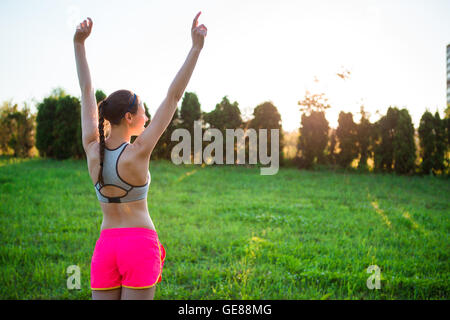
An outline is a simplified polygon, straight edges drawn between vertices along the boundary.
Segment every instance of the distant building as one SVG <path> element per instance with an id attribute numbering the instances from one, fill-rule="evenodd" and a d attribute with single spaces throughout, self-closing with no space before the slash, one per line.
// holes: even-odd
<path id="1" fill-rule="evenodd" d="M 447 104 L 450 104 L 450 44 L 448 44 L 447 47 Z"/>

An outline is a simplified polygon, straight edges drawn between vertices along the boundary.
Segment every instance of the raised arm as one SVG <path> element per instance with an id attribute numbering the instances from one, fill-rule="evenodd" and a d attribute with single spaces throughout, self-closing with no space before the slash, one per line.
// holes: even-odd
<path id="1" fill-rule="evenodd" d="M 207 33 L 207 28 L 203 25 L 197 26 L 198 22 L 198 18 L 201 13 L 200 11 L 194 19 L 191 29 L 191 33 L 193 44 L 184 63 L 169 88 L 165 98 L 157 110 L 150 123 L 144 131 L 136 139 L 134 143 L 138 148 L 140 154 L 145 158 L 150 159 L 150 155 L 159 139 L 171 121 L 176 110 L 178 101 L 180 100 L 193 72 L 200 53 L 204 44 L 204 39 Z"/>
<path id="2" fill-rule="evenodd" d="M 92 30 L 93 21 L 89 18 L 78 25 L 73 39 L 74 45 L 76 64 L 79 83 L 81 91 L 81 111 L 82 133 L 82 141 L 85 152 L 90 143 L 97 141 L 99 136 L 98 129 L 98 114 L 97 105 L 86 56 L 85 47 L 84 43 L 86 39 L 90 34 Z"/>

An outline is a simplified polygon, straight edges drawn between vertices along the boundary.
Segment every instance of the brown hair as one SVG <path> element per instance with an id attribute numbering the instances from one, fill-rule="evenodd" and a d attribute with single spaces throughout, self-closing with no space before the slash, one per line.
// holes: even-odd
<path id="1" fill-rule="evenodd" d="M 105 144 L 104 125 L 105 118 L 112 125 L 120 125 L 122 120 L 127 112 L 133 114 L 137 113 L 139 102 L 139 98 L 136 94 L 136 100 L 133 105 L 134 93 L 128 90 L 119 90 L 112 93 L 98 104 L 98 116 L 99 122 L 98 126 L 100 139 L 100 169 L 98 179 L 100 185 L 104 185 L 103 174 L 103 165 Z"/>

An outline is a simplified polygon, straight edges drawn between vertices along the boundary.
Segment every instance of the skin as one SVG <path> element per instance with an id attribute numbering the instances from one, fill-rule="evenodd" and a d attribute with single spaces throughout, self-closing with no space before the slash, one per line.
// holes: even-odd
<path id="1" fill-rule="evenodd" d="M 129 144 L 123 152 L 118 162 L 118 171 L 121 178 L 132 185 L 144 185 L 148 180 L 147 175 L 152 147 L 154 146 L 172 118 L 176 108 L 176 102 L 180 99 L 195 66 L 199 53 L 202 49 L 207 32 L 207 28 L 203 24 L 198 26 L 199 11 L 193 21 L 191 32 L 193 46 L 185 63 L 178 73 L 170 87 L 166 98 L 156 112 L 151 123 L 145 129 L 144 125 L 148 120 L 141 99 L 137 97 L 139 105 L 137 114 L 126 113 L 122 119 L 120 125 L 112 125 L 110 134 L 105 140 L 106 148 L 115 149 L 124 142 L 130 142 L 131 136 L 138 136 L 133 144 Z M 100 167 L 100 147 L 98 129 L 98 119 L 97 108 L 90 75 L 85 54 L 84 42 L 91 33 L 93 24 L 92 20 L 89 18 L 78 25 L 74 37 L 74 44 L 77 69 L 82 96 L 82 124 L 83 146 L 86 153 L 89 173 L 94 186 L 97 181 Z M 120 228 L 146 228 L 156 230 L 149 214 L 146 199 L 124 203 L 107 203 L 99 202 L 103 212 L 103 218 L 101 229 Z M 92 299 L 99 300 L 153 299 L 156 285 L 150 288 L 144 289 L 121 288 L 109 290 L 92 290 Z M 101 193 L 110 197 L 120 196 L 125 193 L 122 189 L 111 186 L 101 188 Z"/>

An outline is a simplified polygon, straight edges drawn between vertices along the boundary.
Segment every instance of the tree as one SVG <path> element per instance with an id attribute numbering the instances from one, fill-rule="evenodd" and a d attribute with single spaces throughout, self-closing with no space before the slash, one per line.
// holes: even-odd
<path id="1" fill-rule="evenodd" d="M 14 157 L 30 157 L 30 152 L 35 142 L 34 136 L 35 126 L 35 115 L 31 113 L 30 109 L 26 103 L 20 111 L 17 104 L 12 105 L 12 102 L 4 102 L 0 109 L 0 148 L 3 153 L 7 153 L 9 148 L 13 149 Z"/>
<path id="2" fill-rule="evenodd" d="M 199 102 L 198 98 L 196 94 L 192 92 L 186 92 L 185 91 L 180 110 L 180 118 L 181 122 L 178 127 L 186 129 L 189 131 L 191 137 L 191 152 L 194 152 L 194 122 L 201 119 L 201 106 Z M 203 137 L 203 131 L 202 134 Z"/>
<path id="3" fill-rule="evenodd" d="M 55 155 L 54 152 L 53 141 L 54 143 L 54 132 L 53 128 L 55 121 L 56 106 L 59 98 L 54 96 L 51 96 L 44 98 L 43 102 L 42 102 L 37 105 L 36 129 L 36 146 L 39 151 L 39 154 L 43 157 L 52 157 Z"/>
<path id="4" fill-rule="evenodd" d="M 436 147 L 434 160 L 434 164 L 435 164 L 434 168 L 436 175 L 438 172 L 441 174 L 445 172 L 445 155 L 447 147 L 446 142 L 446 128 L 445 130 L 446 123 L 445 119 L 441 119 L 438 111 L 436 111 L 434 118 L 434 123 L 436 135 Z"/>
<path id="5" fill-rule="evenodd" d="M 171 136 L 173 131 L 179 127 L 180 127 L 180 120 L 179 111 L 177 107 L 171 121 L 166 129 L 161 136 L 152 152 L 151 157 L 153 159 L 164 159 L 171 160 L 171 151 L 174 146 L 179 142 L 175 141 L 171 141 Z"/>
<path id="6" fill-rule="evenodd" d="M 414 174 L 415 170 L 415 162 L 416 148 L 414 140 L 414 127 L 411 118 L 407 109 L 403 109 L 399 111 L 397 121 L 395 127 L 393 143 L 394 151 L 393 155 L 394 161 L 394 171 L 398 174 Z"/>
<path id="7" fill-rule="evenodd" d="M 330 140 L 329 146 L 328 161 L 329 164 L 334 165 L 337 163 L 337 155 L 336 150 L 337 140 L 336 129 L 330 128 L 331 132 L 329 140 Z"/>
<path id="8" fill-rule="evenodd" d="M 328 104 L 327 103 L 328 99 L 326 98 L 324 93 L 316 94 L 311 94 L 307 89 L 306 91 L 304 100 L 298 102 L 298 105 L 302 106 L 300 109 L 301 112 L 311 114 L 313 110 L 314 111 L 321 112 L 325 112 L 328 108 L 332 107 Z"/>
<path id="9" fill-rule="evenodd" d="M 341 111 L 339 115 L 338 123 L 339 123 L 336 133 L 339 143 L 340 148 L 340 152 L 337 156 L 337 163 L 343 168 L 347 168 L 350 166 L 354 159 L 358 157 L 357 138 L 357 126 L 354 122 L 352 113 L 346 113 Z"/>
<path id="10" fill-rule="evenodd" d="M 414 129 L 409 112 L 405 109 L 400 110 L 396 107 L 389 107 L 387 114 L 379 119 L 375 124 L 376 135 L 374 150 L 375 171 L 380 171 L 395 172 L 399 174 L 410 174 L 414 173 L 415 168 L 415 154 Z"/>
<path id="11" fill-rule="evenodd" d="M 391 172 L 393 171 L 394 153 L 393 154 L 394 143 L 393 145 L 395 127 L 396 125 L 399 111 L 397 108 L 389 107 L 386 115 L 382 117 L 375 123 L 374 128 L 375 132 L 374 159 L 374 166 L 376 172 L 384 171 Z"/>
<path id="12" fill-rule="evenodd" d="M 367 113 L 362 105 L 360 109 L 361 118 L 359 123 L 357 126 L 357 139 L 358 151 L 360 155 L 360 160 L 358 164 L 358 169 L 367 170 L 368 168 L 367 161 L 369 157 L 371 157 L 373 151 L 371 147 L 373 145 L 371 131 L 372 133 L 372 125 L 368 119 L 369 115 Z"/>
<path id="13" fill-rule="evenodd" d="M 445 153 L 445 162 L 446 174 L 449 174 L 450 162 L 450 104 L 448 104 L 446 109 L 445 111 L 445 115 L 443 121 L 444 121 L 445 133 L 446 138 L 445 140 L 446 144 Z"/>
<path id="14" fill-rule="evenodd" d="M 143 106 L 144 104 L 145 113 L 149 120 L 144 124 L 144 127 L 147 127 L 151 121 L 151 114 L 150 114 L 146 103 L 144 101 Z"/>
<path id="15" fill-rule="evenodd" d="M 211 128 L 216 128 L 220 130 L 225 137 L 225 129 L 232 129 L 239 128 L 242 124 L 241 112 L 236 101 L 232 104 L 231 104 L 226 95 L 218 105 L 217 103 L 215 109 L 208 113 L 204 112 L 203 114 L 203 118 L 206 123 L 209 123 Z"/>
<path id="16" fill-rule="evenodd" d="M 439 172 L 444 172 L 446 167 L 445 154 L 448 149 L 445 126 L 447 121 L 445 119 L 441 120 L 438 112 L 436 112 L 434 117 L 428 110 L 421 117 L 419 128 L 420 154 L 422 158 L 422 162 L 420 166 L 421 172 L 425 174 L 429 174 L 433 173 L 435 176 Z"/>
<path id="17" fill-rule="evenodd" d="M 182 102 L 180 112 L 181 127 L 187 129 L 191 134 L 192 137 L 193 135 L 194 121 L 201 119 L 201 106 L 198 99 L 197 94 L 189 92 L 185 92 Z"/>
<path id="18" fill-rule="evenodd" d="M 234 129 L 238 128 L 242 126 L 242 120 L 238 102 L 235 100 L 232 104 L 229 100 L 227 96 L 223 96 L 221 103 L 216 104 L 215 109 L 210 112 L 203 112 L 202 115 L 203 120 L 210 125 L 210 128 L 215 128 L 221 131 L 224 140 L 224 145 L 226 140 L 226 129 Z M 226 161 L 226 150 L 224 149 L 222 150 L 223 158 L 223 163 L 227 162 Z M 236 140 L 233 144 L 235 152 L 237 150 L 237 146 Z M 225 145 L 222 147 L 225 148 Z"/>
<path id="19" fill-rule="evenodd" d="M 67 95 L 58 99 L 55 111 L 55 121 L 53 125 L 54 137 L 53 145 L 54 151 L 54 156 L 58 159 L 66 159 L 72 157 L 78 158 L 83 158 L 85 155 L 82 143 L 81 114 L 81 105 L 78 98 Z"/>
<path id="20" fill-rule="evenodd" d="M 419 129 L 418 127 L 420 150 L 420 155 L 422 159 L 420 166 L 421 172 L 425 174 L 431 174 L 434 164 L 434 158 L 436 140 L 434 127 L 434 118 L 432 114 L 428 111 L 425 111 L 420 120 Z"/>
<path id="21" fill-rule="evenodd" d="M 271 156 L 272 141 L 271 140 L 271 129 L 279 129 L 278 153 L 279 152 L 280 165 L 284 165 L 284 154 L 283 149 L 284 145 L 283 138 L 284 140 L 281 121 L 281 117 L 277 109 L 271 101 L 267 101 L 260 104 L 254 109 L 253 114 L 253 118 L 249 121 L 248 127 L 255 129 L 259 142 L 260 140 L 259 133 L 259 129 L 267 129 L 267 155 Z"/>
<path id="22" fill-rule="evenodd" d="M 62 89 L 58 88 L 53 90 L 49 97 L 44 98 L 43 102 L 39 103 L 37 107 L 38 111 L 36 119 L 37 124 L 36 131 L 36 146 L 42 156 L 49 157 L 53 157 L 59 159 L 65 159 L 70 157 L 81 158 L 86 157 L 82 146 L 81 123 L 81 105 L 79 99 L 66 94 Z"/>
<path id="23" fill-rule="evenodd" d="M 97 91 L 96 89 L 95 95 L 97 104 L 101 101 L 105 99 L 107 96 L 102 90 L 98 89 Z"/>
<path id="24" fill-rule="evenodd" d="M 300 168 L 311 168 L 316 161 L 320 164 L 325 164 L 326 162 L 325 149 L 328 143 L 328 138 L 329 124 L 325 117 L 325 110 L 330 107 L 323 93 L 319 94 L 311 94 L 308 90 L 306 92 L 304 100 L 298 102 L 298 105 L 303 106 L 299 109 L 302 113 L 298 147 L 301 153 L 301 157 L 297 160 Z"/>

